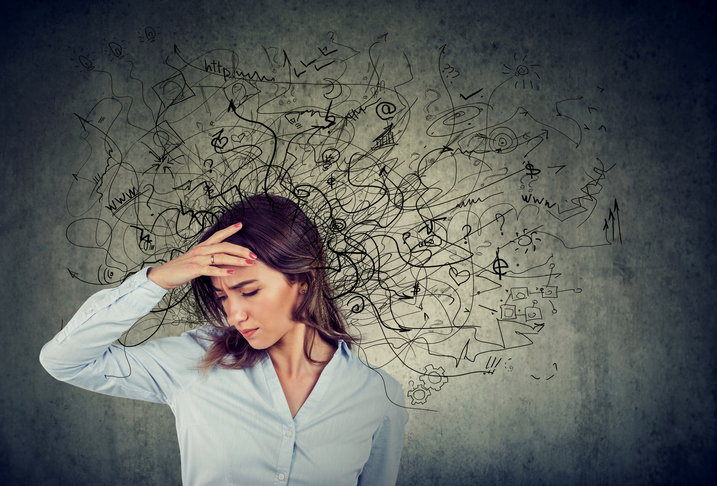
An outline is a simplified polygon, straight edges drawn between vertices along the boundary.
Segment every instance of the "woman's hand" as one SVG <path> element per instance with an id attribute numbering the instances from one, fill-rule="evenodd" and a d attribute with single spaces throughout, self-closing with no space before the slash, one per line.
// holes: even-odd
<path id="1" fill-rule="evenodd" d="M 178 287 L 200 276 L 215 276 L 220 277 L 232 274 L 233 270 L 220 267 L 233 266 L 247 266 L 252 265 L 257 257 L 246 248 L 223 241 L 241 229 L 242 224 L 238 223 L 232 226 L 218 231 L 206 240 L 185 253 L 157 267 L 153 267 L 147 274 L 148 278 L 160 286 L 168 290 Z"/>

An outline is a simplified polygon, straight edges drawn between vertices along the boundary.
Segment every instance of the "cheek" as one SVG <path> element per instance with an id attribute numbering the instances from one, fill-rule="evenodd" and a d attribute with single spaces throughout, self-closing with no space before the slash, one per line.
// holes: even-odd
<path id="1" fill-rule="evenodd" d="M 290 289 L 284 293 L 281 297 L 282 307 L 289 316 L 291 316 L 298 303 L 298 298 L 293 289 Z"/>

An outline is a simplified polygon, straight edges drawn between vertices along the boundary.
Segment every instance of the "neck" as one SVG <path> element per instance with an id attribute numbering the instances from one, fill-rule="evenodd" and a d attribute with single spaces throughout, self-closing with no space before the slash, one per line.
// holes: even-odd
<path id="1" fill-rule="evenodd" d="M 267 350 L 277 373 L 291 378 L 306 374 L 312 374 L 320 372 L 324 366 L 315 364 L 308 360 L 304 351 L 304 341 L 307 333 L 312 333 L 314 341 L 311 350 L 311 358 L 316 361 L 327 362 L 334 352 L 334 348 L 320 337 L 317 333 L 302 323 L 298 323 L 292 332 L 285 335 L 282 339 Z"/>

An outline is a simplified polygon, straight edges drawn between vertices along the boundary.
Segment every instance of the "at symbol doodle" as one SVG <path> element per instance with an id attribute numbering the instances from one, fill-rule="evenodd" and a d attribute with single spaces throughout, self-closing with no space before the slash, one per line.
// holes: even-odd
<path id="1" fill-rule="evenodd" d="M 393 118 L 396 111 L 396 106 L 392 103 L 384 101 L 376 105 L 376 112 L 377 116 L 383 120 L 388 120 Z"/>

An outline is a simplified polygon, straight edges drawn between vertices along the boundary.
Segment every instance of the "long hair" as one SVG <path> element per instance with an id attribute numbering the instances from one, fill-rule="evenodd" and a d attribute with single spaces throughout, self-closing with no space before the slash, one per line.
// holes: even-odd
<path id="1" fill-rule="evenodd" d="M 345 318 L 333 299 L 334 293 L 326 276 L 324 251 L 320 235 L 315 225 L 295 203 L 283 197 L 262 194 L 245 198 L 223 214 L 218 220 L 201 238 L 201 243 L 218 231 L 239 222 L 243 224 L 242 229 L 224 241 L 242 246 L 256 253 L 262 262 L 271 268 L 282 273 L 290 285 L 297 283 L 307 285 L 307 292 L 292 313 L 292 320 L 303 323 L 308 327 L 304 344 L 304 353 L 310 362 L 317 363 L 310 355 L 316 333 L 335 348 L 342 339 L 350 347 L 354 339 L 346 331 Z M 236 329 L 226 323 L 226 315 L 214 291 L 210 277 L 204 276 L 192 280 L 191 285 L 196 302 L 203 316 L 217 330 L 206 337 L 212 342 L 199 367 L 205 371 L 215 366 L 228 369 L 240 369 L 252 366 L 264 356 L 264 350 L 254 350 Z"/>

